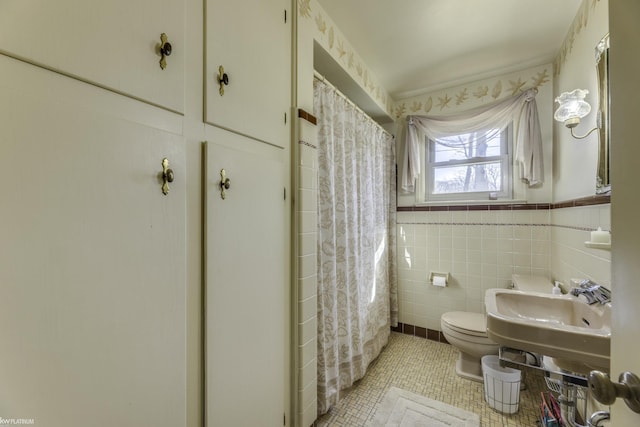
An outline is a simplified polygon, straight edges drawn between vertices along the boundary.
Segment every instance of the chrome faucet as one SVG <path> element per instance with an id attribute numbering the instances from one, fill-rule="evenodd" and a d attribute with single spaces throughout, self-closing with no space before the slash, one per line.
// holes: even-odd
<path id="1" fill-rule="evenodd" d="M 602 422 L 610 419 L 610 413 L 606 411 L 598 411 L 596 412 L 595 412 L 589 417 L 588 422 L 588 426 L 591 427 L 601 427 Z"/>
<path id="2" fill-rule="evenodd" d="M 597 303 L 602 305 L 611 302 L 611 291 L 603 286 L 597 284 L 589 279 L 585 279 L 580 282 L 578 287 L 571 289 L 570 293 L 575 296 L 583 295 L 586 299 L 589 305 Z"/>

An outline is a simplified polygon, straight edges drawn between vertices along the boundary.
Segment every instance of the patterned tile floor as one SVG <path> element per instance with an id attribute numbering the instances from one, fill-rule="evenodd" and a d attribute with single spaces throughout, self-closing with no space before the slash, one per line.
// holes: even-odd
<path id="1" fill-rule="evenodd" d="M 452 346 L 417 337 L 392 332 L 389 343 L 378 358 L 370 365 L 368 373 L 353 387 L 345 392 L 340 403 L 316 422 L 316 427 L 333 426 L 353 427 L 364 426 L 374 417 L 376 406 L 383 398 L 387 390 L 393 386 L 437 400 L 478 414 L 481 419 L 481 427 L 505 426 L 512 427 L 539 426 L 537 413 L 540 391 L 546 390 L 544 379 L 540 373 L 534 370 L 527 371 L 524 380 L 527 387 L 520 394 L 519 411 L 512 415 L 502 415 L 491 408 L 484 400 L 484 393 L 482 384 L 460 378 L 455 373 L 455 364 L 458 354 L 456 349 Z"/>

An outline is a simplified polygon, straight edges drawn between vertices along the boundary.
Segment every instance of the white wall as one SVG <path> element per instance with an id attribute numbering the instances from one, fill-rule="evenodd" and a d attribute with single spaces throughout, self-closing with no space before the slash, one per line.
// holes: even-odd
<path id="1" fill-rule="evenodd" d="M 316 264 L 317 242 L 317 214 L 314 209 L 317 196 L 317 156 L 315 126 L 301 118 L 296 121 L 296 130 L 292 148 L 292 160 L 294 185 L 299 199 L 305 198 L 307 207 L 296 201 L 293 221 L 293 253 L 295 261 L 293 268 L 294 285 L 293 294 L 296 305 L 294 309 L 293 357 L 295 362 L 293 387 L 294 393 L 293 399 L 295 403 L 294 424 L 301 427 L 310 427 L 317 418 L 317 361 L 316 357 L 317 315 L 317 271 Z M 296 72 L 294 76 L 296 91 L 295 107 L 313 115 L 314 39 L 318 31 L 317 24 L 312 16 L 318 16 L 315 2 L 309 4 L 307 8 L 296 2 L 294 8 L 297 18 L 295 54 Z"/>
<path id="2" fill-rule="evenodd" d="M 359 89 L 363 91 L 368 97 L 381 111 L 386 112 L 390 117 L 391 113 L 392 100 L 385 88 L 379 84 L 374 70 L 370 69 L 333 21 L 316 0 L 298 1 L 299 35 L 307 37 L 305 44 L 314 39 L 322 47 L 345 72 Z M 347 88 L 339 87 L 341 91 L 348 92 Z M 366 103 L 366 96 L 362 96 L 361 101 Z"/>
<path id="3" fill-rule="evenodd" d="M 406 116 L 426 114 L 437 115 L 445 115 L 454 114 L 510 97 L 518 94 L 530 88 L 536 88 L 538 92 L 536 98 L 542 135 L 545 171 L 543 185 L 530 188 L 523 187 L 523 194 L 518 197 L 532 203 L 549 202 L 552 196 L 552 159 L 553 147 L 552 143 L 553 121 L 553 68 L 552 64 L 543 64 L 538 66 L 467 83 L 431 92 L 405 99 L 399 100 L 394 104 L 394 109 L 398 126 L 404 126 Z M 398 206 L 410 206 L 416 204 L 416 195 L 412 193 L 398 194 Z M 397 141 L 398 165 L 398 173 L 401 177 L 403 168 L 404 150 L 404 142 L 400 136 Z M 450 103 L 443 105 L 442 99 L 450 99 Z"/>
<path id="4" fill-rule="evenodd" d="M 607 250 L 586 248 L 584 242 L 588 240 L 590 231 L 600 226 L 605 230 L 611 229 L 610 204 L 594 206 L 570 207 L 551 210 L 551 277 L 568 284 L 571 278 L 589 278 L 601 284 L 611 288 L 611 253 Z M 563 92 L 581 88 L 590 90 L 587 100 L 592 104 L 592 111 L 575 130 L 576 134 L 582 135 L 595 126 L 598 95 L 595 55 L 595 47 L 604 35 L 608 33 L 608 1 L 584 0 L 571 27 L 555 65 L 554 98 Z M 574 139 L 567 128 L 561 123 L 554 121 L 554 160 L 553 175 L 554 203 L 595 195 L 598 140 L 596 131 L 584 140 Z"/>
<path id="5" fill-rule="evenodd" d="M 595 126 L 598 96 L 595 54 L 595 48 L 598 43 L 608 32 L 608 2 L 604 0 L 584 0 L 573 25 L 569 30 L 566 40 L 555 65 L 557 74 L 554 80 L 554 98 L 561 93 L 580 88 L 589 90 L 586 100 L 592 105 L 592 111 L 574 130 L 576 134 L 583 135 Z M 559 202 L 595 194 L 598 139 L 597 132 L 582 140 L 574 139 L 567 128 L 561 123 L 554 121 L 554 157 L 553 176 L 554 189 L 553 202 Z"/>

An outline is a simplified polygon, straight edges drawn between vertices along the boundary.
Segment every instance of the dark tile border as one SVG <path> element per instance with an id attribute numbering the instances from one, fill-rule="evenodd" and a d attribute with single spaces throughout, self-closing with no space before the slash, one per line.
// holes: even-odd
<path id="1" fill-rule="evenodd" d="M 317 118 L 311 114 L 302 109 L 298 109 L 298 117 L 303 119 L 313 124 L 313 125 L 317 125 Z"/>
<path id="2" fill-rule="evenodd" d="M 415 335 L 415 325 L 403 324 L 403 333 L 409 335 Z"/>
<path id="3" fill-rule="evenodd" d="M 488 205 L 448 205 L 426 206 L 398 206 L 396 210 L 399 212 L 422 212 L 429 211 L 427 212 L 447 211 L 451 212 L 468 211 L 493 211 L 516 210 L 549 210 L 551 205 L 547 203 L 543 203 L 541 204 L 510 204 Z"/>
<path id="4" fill-rule="evenodd" d="M 534 203 L 528 204 L 516 203 L 512 204 L 478 205 L 457 205 L 413 206 L 397 206 L 397 212 L 412 212 L 463 211 L 488 211 L 511 210 L 544 210 L 597 205 L 611 203 L 611 197 L 609 193 L 605 195 L 598 195 L 581 198 L 555 203 Z"/>
<path id="5" fill-rule="evenodd" d="M 569 201 L 564 202 L 557 204 L 563 204 L 562 208 L 563 207 L 572 207 L 587 206 L 611 203 L 611 197 L 610 193 L 605 195 L 598 195 L 576 199 Z M 573 203 L 573 206 L 563 206 L 568 203 Z"/>
<path id="6" fill-rule="evenodd" d="M 442 343 L 449 344 L 443 335 L 441 331 L 424 328 L 408 324 L 398 323 L 398 327 L 391 327 L 391 332 L 397 332 L 430 340 Z"/>
<path id="7" fill-rule="evenodd" d="M 439 335 L 439 342 L 446 344 L 450 344 L 446 339 L 441 331 L 438 331 Z"/>
<path id="8" fill-rule="evenodd" d="M 313 149 L 317 149 L 318 148 L 314 145 L 305 141 L 301 140 L 298 143 L 302 145 L 306 146 Z"/>

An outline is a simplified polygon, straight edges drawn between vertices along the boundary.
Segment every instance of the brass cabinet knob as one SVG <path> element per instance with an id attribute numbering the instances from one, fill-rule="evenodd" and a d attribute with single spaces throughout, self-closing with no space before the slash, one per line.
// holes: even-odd
<path id="1" fill-rule="evenodd" d="M 163 170 L 161 174 L 163 183 L 162 188 L 163 195 L 167 195 L 169 192 L 169 187 L 168 183 L 174 182 L 174 174 L 173 170 L 169 168 L 169 161 L 167 158 L 163 158 L 162 162 L 162 166 Z"/>
<path id="2" fill-rule="evenodd" d="M 161 56 L 160 62 L 160 66 L 163 71 L 166 67 L 166 57 L 170 56 L 172 52 L 172 45 L 168 42 L 168 38 L 166 34 L 162 33 L 160 37 L 160 41 L 159 52 Z"/>
<path id="3" fill-rule="evenodd" d="M 221 197 L 223 200 L 226 199 L 226 192 L 230 187 L 230 179 L 226 176 L 226 172 L 224 168 L 220 171 L 220 175 L 221 179 L 219 185 L 220 187 Z"/>
<path id="4" fill-rule="evenodd" d="M 229 79 L 228 74 L 224 72 L 224 68 L 225 67 L 221 66 L 219 67 L 218 82 L 220 87 L 219 92 L 222 97 L 224 94 L 224 86 L 228 85 L 229 83 Z"/>
<path id="5" fill-rule="evenodd" d="M 161 50 L 161 54 L 165 56 L 170 56 L 172 51 L 172 47 L 170 43 L 168 42 L 167 42 L 163 44 L 160 49 Z"/>

